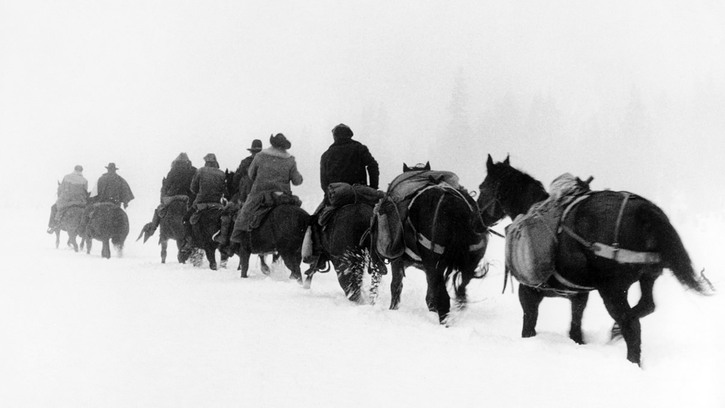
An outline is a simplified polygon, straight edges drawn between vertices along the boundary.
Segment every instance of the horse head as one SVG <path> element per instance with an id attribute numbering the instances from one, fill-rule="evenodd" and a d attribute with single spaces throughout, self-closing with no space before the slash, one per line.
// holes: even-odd
<path id="1" fill-rule="evenodd" d="M 236 172 L 225 169 L 225 183 L 230 197 L 235 198 L 235 196 L 239 191 L 239 181 L 235 177 Z"/>
<path id="2" fill-rule="evenodd" d="M 432 169 L 428 160 L 425 165 L 421 163 L 419 163 L 412 167 L 407 166 L 407 164 L 403 163 L 403 172 L 418 171 L 428 171 Z"/>
<path id="3" fill-rule="evenodd" d="M 511 166 L 509 156 L 504 161 L 494 163 L 489 153 L 487 160 L 487 176 L 479 186 L 479 196 L 477 202 L 484 223 L 489 226 L 493 225 L 506 216 L 514 218 L 519 214 L 525 213 L 534 203 L 548 198 L 548 194 L 540 182 L 527 174 Z"/>

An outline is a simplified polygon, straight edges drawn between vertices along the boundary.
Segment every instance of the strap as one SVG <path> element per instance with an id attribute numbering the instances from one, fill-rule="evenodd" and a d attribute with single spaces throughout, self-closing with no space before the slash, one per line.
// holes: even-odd
<path id="1" fill-rule="evenodd" d="M 623 216 L 624 211 L 631 194 L 627 192 L 622 192 L 624 197 L 619 212 L 615 226 L 613 244 L 614 248 L 619 246 L 618 240 L 621 223 Z"/>

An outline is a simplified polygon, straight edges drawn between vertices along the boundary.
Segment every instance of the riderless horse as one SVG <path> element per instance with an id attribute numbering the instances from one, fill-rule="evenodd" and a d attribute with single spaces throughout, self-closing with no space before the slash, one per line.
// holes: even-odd
<path id="1" fill-rule="evenodd" d="M 648 200 L 629 192 L 599 191 L 586 194 L 575 200 L 565 210 L 556 236 L 555 271 L 545 283 L 537 287 L 519 284 L 519 298 L 524 313 L 522 337 L 535 336 L 539 305 L 544 296 L 568 296 L 572 302 L 572 319 L 570 336 L 576 343 L 582 343 L 581 322 L 589 291 L 598 290 L 608 312 L 619 326 L 627 346 L 627 360 L 639 364 L 641 360 L 641 334 L 640 319 L 654 311 L 653 286 L 665 267 L 670 269 L 681 284 L 700 293 L 706 293 L 706 287 L 693 269 L 690 258 L 679 236 L 662 210 Z M 487 175 L 480 187 L 478 202 L 484 222 L 489 226 L 507 216 L 513 219 L 528 212 L 533 205 L 549 197 L 542 184 L 527 174 L 511 166 L 508 157 L 502 162 L 494 163 L 489 154 L 487 162 Z M 628 302 L 628 291 L 633 282 L 640 282 L 641 298 L 633 308 Z"/>

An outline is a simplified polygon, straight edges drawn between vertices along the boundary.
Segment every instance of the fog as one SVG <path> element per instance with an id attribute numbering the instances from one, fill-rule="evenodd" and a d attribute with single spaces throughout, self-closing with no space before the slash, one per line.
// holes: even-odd
<path id="1" fill-rule="evenodd" d="M 279 2 L 74 1 L 70 2 L 6 1 L 0 7 L 0 130 L 6 143 L 2 159 L 23 175 L 2 181 L 23 190 L 23 197 L 47 206 L 54 198 L 55 183 L 77 163 L 85 165 L 88 180 L 95 181 L 109 161 L 117 164 L 137 195 L 136 205 L 153 201 L 173 157 L 185 150 L 198 166 L 204 153 L 216 152 L 222 168 L 235 169 L 254 137 L 266 142 L 271 133 L 286 133 L 306 181 L 296 193 L 321 198 L 318 177 L 319 156 L 331 142 L 330 129 L 339 122 L 347 123 L 380 161 L 382 189 L 399 172 L 403 163 L 431 162 L 434 168 L 456 171 L 470 190 L 485 177 L 484 159 L 489 152 L 498 160 L 510 153 L 513 163 L 548 184 L 556 175 L 568 171 L 584 177 L 594 175 L 596 188 L 629 189 L 656 200 L 669 202 L 696 211 L 720 211 L 723 207 L 722 135 L 725 128 L 725 8 L 718 2 L 615 1 L 598 4 L 574 1 L 540 2 Z M 17 202 L 17 195 L 5 195 L 5 204 Z"/>

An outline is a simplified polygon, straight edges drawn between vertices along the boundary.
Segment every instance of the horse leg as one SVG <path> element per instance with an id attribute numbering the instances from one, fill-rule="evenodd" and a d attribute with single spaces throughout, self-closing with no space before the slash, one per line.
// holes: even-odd
<path id="1" fill-rule="evenodd" d="M 110 259 L 110 245 L 109 238 L 107 238 L 102 241 L 103 242 L 102 253 L 102 257 L 105 258 Z"/>
<path id="2" fill-rule="evenodd" d="M 639 302 L 633 308 L 633 314 L 638 318 L 642 318 L 654 312 L 655 306 L 653 295 L 653 287 L 656 280 L 662 273 L 662 269 L 647 269 L 639 280 L 641 295 Z"/>
<path id="3" fill-rule="evenodd" d="M 299 284 L 303 284 L 302 276 L 300 267 L 301 261 L 301 255 L 299 251 L 291 253 L 285 253 L 281 254 L 285 265 L 291 272 L 289 279 L 295 279 Z"/>
<path id="4" fill-rule="evenodd" d="M 450 298 L 447 291 L 444 276 L 445 267 L 440 267 L 436 268 L 434 263 L 433 265 L 426 266 L 426 278 L 428 286 L 427 302 L 429 297 L 432 293 L 433 304 L 438 314 L 440 324 L 445 324 L 450 311 Z M 429 310 L 432 308 L 430 302 L 428 305 Z"/>
<path id="5" fill-rule="evenodd" d="M 381 260 L 376 257 L 372 256 L 368 254 L 369 259 L 368 262 L 368 271 L 371 276 L 370 291 L 370 300 L 373 305 L 376 303 L 379 292 L 379 285 L 382 279 L 382 275 L 387 272 L 385 263 Z"/>
<path id="6" fill-rule="evenodd" d="M 164 240 L 166 239 L 160 241 L 161 248 L 161 254 L 160 252 L 161 258 L 161 263 L 164 264 L 166 263 L 167 252 L 168 246 L 168 240 Z"/>
<path id="7" fill-rule="evenodd" d="M 76 254 L 79 250 L 78 244 L 76 238 L 77 237 L 76 234 L 69 234 L 69 243 L 73 248 L 75 253 L 76 251 Z"/>
<path id="8" fill-rule="evenodd" d="M 350 263 L 344 267 L 340 265 L 336 265 L 335 268 L 340 285 L 348 299 L 353 302 L 359 303 L 361 299 L 362 276 L 364 272 L 364 268 L 361 266 L 354 263 Z"/>
<path id="9" fill-rule="evenodd" d="M 641 361 L 641 328 L 639 318 L 635 316 L 627 300 L 628 289 L 616 288 L 603 288 L 599 290 L 605 306 L 610 315 L 621 328 L 622 335 L 627 345 L 627 359 L 631 362 L 635 363 L 639 365 Z"/>
<path id="10" fill-rule="evenodd" d="M 403 279 L 405 275 L 404 270 L 404 266 L 403 261 L 397 260 L 391 263 L 392 274 L 391 289 L 391 303 L 389 308 L 392 310 L 397 310 L 399 307 L 403 285 Z"/>
<path id="11" fill-rule="evenodd" d="M 267 265 L 264 254 L 259 254 L 260 263 L 260 267 L 263 274 L 268 275 L 270 275 L 271 271 L 269 266 Z M 273 256 L 273 263 L 276 259 L 275 256 L 274 258 Z"/>
<path id="12" fill-rule="evenodd" d="M 518 294 L 523 313 L 523 319 L 522 338 L 528 338 L 536 335 L 536 330 L 535 330 L 538 318 L 538 312 L 539 306 L 544 297 L 543 293 L 539 290 L 520 284 L 519 287 Z"/>
<path id="13" fill-rule="evenodd" d="M 217 266 L 215 253 L 216 251 L 214 247 L 213 246 L 204 249 L 211 270 L 217 270 Z"/>
<path id="14" fill-rule="evenodd" d="M 240 248 L 239 254 L 240 260 L 241 278 L 248 278 L 249 261 L 251 253 L 243 244 Z"/>
<path id="15" fill-rule="evenodd" d="M 56 239 L 55 244 L 57 250 L 59 248 L 60 236 L 60 230 L 58 229 L 55 230 Z"/>
<path id="16" fill-rule="evenodd" d="M 312 278 L 317 271 L 315 267 L 314 266 L 310 266 L 310 267 L 305 273 L 306 276 L 303 287 L 306 289 L 310 289 L 311 287 Z"/>
<path id="17" fill-rule="evenodd" d="M 85 242 L 87 254 L 90 254 L 92 247 L 92 238 L 88 237 L 84 237 L 82 242 L 81 245 L 82 247 Z"/>
<path id="18" fill-rule="evenodd" d="M 582 324 L 583 314 L 588 301 L 589 292 L 581 292 L 570 297 L 572 314 L 571 326 L 570 327 L 569 337 L 578 344 L 584 344 L 582 330 Z"/>

